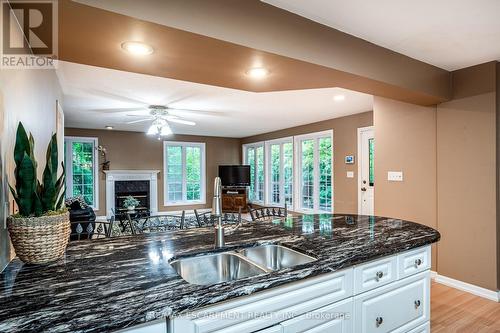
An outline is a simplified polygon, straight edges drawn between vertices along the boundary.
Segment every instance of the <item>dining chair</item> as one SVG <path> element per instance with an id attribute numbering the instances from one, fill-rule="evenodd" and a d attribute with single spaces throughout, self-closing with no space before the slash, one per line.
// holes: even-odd
<path id="1" fill-rule="evenodd" d="M 200 213 L 196 210 L 194 210 L 197 221 L 199 227 L 214 226 L 215 219 L 212 215 L 211 211 Z M 238 224 L 242 222 L 241 211 L 241 206 L 237 213 L 233 212 L 229 212 L 223 213 L 222 220 L 224 224 Z"/>
<path id="2" fill-rule="evenodd" d="M 148 216 L 143 216 L 135 218 L 129 217 L 129 222 L 133 229 L 134 234 L 150 233 L 184 229 L 185 225 L 185 211 L 182 211 L 181 215 L 175 215 L 171 214 Z"/>
<path id="3" fill-rule="evenodd" d="M 250 204 L 249 207 L 249 211 L 252 221 L 260 221 L 267 220 L 271 218 L 280 217 L 286 217 L 288 212 L 287 211 L 287 205 L 286 202 L 284 207 L 272 207 L 274 206 L 266 207 L 261 207 L 253 208 Z"/>
<path id="4" fill-rule="evenodd" d="M 111 216 L 111 218 L 106 221 L 70 221 L 71 226 L 70 241 L 93 239 L 104 238 L 108 238 L 112 237 L 112 231 L 115 220 L 115 216 Z"/>

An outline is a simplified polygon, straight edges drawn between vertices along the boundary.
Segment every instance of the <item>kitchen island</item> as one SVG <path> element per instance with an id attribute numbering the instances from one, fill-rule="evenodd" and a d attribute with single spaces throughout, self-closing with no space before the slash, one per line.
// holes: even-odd
<path id="1" fill-rule="evenodd" d="M 0 276 L 0 332 L 23 331 L 30 332 L 106 332 L 123 330 L 133 332 L 163 332 L 168 329 L 175 332 L 235 330 L 241 332 L 265 329 L 269 332 L 281 332 L 287 327 L 293 327 L 295 317 L 329 305 L 338 305 L 334 312 L 356 316 L 356 304 L 367 304 L 378 293 L 389 295 L 395 290 L 409 289 L 410 294 L 421 289 L 427 299 L 410 300 L 425 315 L 422 320 L 428 321 L 428 284 L 430 264 L 430 244 L 439 240 L 440 236 L 436 230 L 419 224 L 401 220 L 381 217 L 321 214 L 282 218 L 263 223 L 246 223 L 226 235 L 226 248 L 214 250 L 212 228 L 190 229 L 172 232 L 76 242 L 69 244 L 64 260 L 45 266 L 25 266 L 15 259 Z M 180 277 L 170 264 L 174 259 L 256 246 L 260 244 L 279 244 L 315 258 L 312 262 L 251 277 L 210 285 L 191 285 Z M 266 308 L 258 302 L 274 299 L 285 305 L 286 300 L 295 299 L 306 307 L 294 309 L 292 318 L 266 315 L 259 318 L 237 318 L 233 328 L 230 319 L 199 317 L 200 313 L 226 313 L 231 309 L 252 303 L 267 314 L 272 307 Z M 386 318 L 376 317 L 374 323 L 383 329 L 392 322 Z M 347 329 L 339 332 L 352 332 L 352 324 Z M 418 286 L 412 289 L 405 286 Z M 305 294 L 296 291 L 305 290 Z"/>

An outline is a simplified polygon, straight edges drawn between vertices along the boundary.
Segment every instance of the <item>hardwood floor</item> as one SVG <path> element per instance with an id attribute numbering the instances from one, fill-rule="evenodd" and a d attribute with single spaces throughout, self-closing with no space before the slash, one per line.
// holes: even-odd
<path id="1" fill-rule="evenodd" d="M 457 333 L 500 333 L 500 303 L 494 302 L 438 283 L 432 282 L 431 287 L 431 333 L 446 333 L 450 332 Z"/>

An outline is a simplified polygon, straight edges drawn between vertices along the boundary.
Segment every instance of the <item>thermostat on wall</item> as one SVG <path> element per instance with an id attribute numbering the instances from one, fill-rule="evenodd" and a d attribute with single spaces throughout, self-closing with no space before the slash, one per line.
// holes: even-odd
<path id="1" fill-rule="evenodd" d="M 345 156 L 345 164 L 354 164 L 354 156 L 352 155 L 349 155 Z"/>

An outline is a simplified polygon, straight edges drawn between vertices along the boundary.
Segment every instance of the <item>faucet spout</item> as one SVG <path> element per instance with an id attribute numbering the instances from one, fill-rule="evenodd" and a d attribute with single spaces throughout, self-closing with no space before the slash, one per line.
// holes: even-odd
<path id="1" fill-rule="evenodd" d="M 214 225 L 215 233 L 215 247 L 220 248 L 225 246 L 224 235 L 224 229 L 222 221 L 222 199 L 221 192 L 222 194 L 221 183 L 221 179 L 217 176 L 214 181 L 214 195 L 212 205 L 212 217 L 215 218 L 217 223 Z"/>

